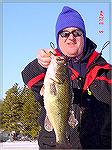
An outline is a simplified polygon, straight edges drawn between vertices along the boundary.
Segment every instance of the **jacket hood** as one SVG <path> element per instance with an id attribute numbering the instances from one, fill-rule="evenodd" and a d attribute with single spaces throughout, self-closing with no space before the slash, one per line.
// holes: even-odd
<path id="1" fill-rule="evenodd" d="M 97 47 L 97 46 L 93 41 L 86 37 L 86 49 L 84 55 L 84 56 L 81 61 L 82 62 L 88 60 L 88 59 L 93 52 L 94 52 Z"/>

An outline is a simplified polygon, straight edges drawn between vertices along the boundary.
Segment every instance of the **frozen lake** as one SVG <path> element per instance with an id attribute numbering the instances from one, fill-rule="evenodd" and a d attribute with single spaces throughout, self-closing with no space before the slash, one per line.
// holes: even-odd
<path id="1" fill-rule="evenodd" d="M 24 141 L 15 141 L 13 142 L 6 142 L 0 143 L 0 150 L 39 150 L 38 143 L 37 141 L 33 142 L 26 141 L 22 142 Z"/>

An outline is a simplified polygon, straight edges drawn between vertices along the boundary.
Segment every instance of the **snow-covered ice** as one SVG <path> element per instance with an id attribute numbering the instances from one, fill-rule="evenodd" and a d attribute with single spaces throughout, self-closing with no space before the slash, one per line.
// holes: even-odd
<path id="1" fill-rule="evenodd" d="M 12 142 L 6 142 L 0 143 L 0 150 L 39 150 L 38 141 L 31 142 L 29 141 L 16 141 Z"/>

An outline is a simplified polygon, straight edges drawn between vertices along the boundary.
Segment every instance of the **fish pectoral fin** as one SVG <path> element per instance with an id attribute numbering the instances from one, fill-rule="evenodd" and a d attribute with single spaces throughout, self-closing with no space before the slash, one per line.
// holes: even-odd
<path id="1" fill-rule="evenodd" d="M 40 91 L 40 95 L 43 96 L 44 94 L 44 85 L 43 85 Z"/>
<path id="2" fill-rule="evenodd" d="M 73 128 L 75 128 L 79 122 L 78 121 L 75 117 L 74 112 L 75 111 L 71 111 L 70 118 L 69 116 L 68 124 Z"/>
<path id="3" fill-rule="evenodd" d="M 46 115 L 44 123 L 44 127 L 46 131 L 47 130 L 49 132 L 53 130 L 53 128 L 51 122 L 49 120 L 48 116 Z"/>

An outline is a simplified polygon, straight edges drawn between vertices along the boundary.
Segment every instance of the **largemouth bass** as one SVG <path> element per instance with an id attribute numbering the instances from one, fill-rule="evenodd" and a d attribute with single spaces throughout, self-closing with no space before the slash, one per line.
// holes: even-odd
<path id="1" fill-rule="evenodd" d="M 66 129 L 68 120 L 68 116 L 70 104 L 71 96 L 70 84 L 70 80 L 68 74 L 68 68 L 66 62 L 63 57 L 59 56 L 54 56 L 54 59 L 53 57 L 50 64 L 48 67 L 44 81 L 44 106 L 46 110 L 49 121 L 50 121 L 55 132 L 56 138 L 56 143 L 59 145 L 63 145 L 67 143 L 66 133 Z M 64 148 L 63 146 L 60 148 Z"/>

